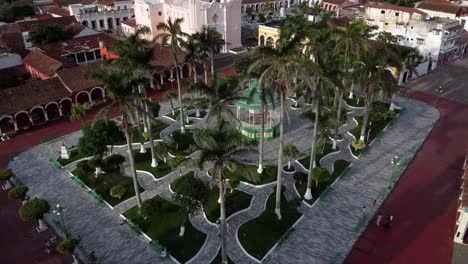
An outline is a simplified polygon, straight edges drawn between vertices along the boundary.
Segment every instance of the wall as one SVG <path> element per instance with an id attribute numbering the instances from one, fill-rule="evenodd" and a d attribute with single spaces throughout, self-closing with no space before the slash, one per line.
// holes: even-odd
<path id="1" fill-rule="evenodd" d="M 2 69 L 14 67 L 22 64 L 22 60 L 20 55 L 13 53 L 1 53 L 0 56 L 0 69 Z"/>

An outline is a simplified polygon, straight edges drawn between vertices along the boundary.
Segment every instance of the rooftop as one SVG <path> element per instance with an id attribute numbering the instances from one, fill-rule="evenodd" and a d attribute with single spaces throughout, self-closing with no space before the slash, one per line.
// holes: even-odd
<path id="1" fill-rule="evenodd" d="M 427 14 L 415 8 L 405 7 L 387 3 L 383 3 L 371 2 L 366 5 L 367 8 L 374 8 L 379 9 L 392 10 L 404 12 L 412 14 L 414 13 L 418 13 L 422 15 L 423 15 Z"/>
<path id="2" fill-rule="evenodd" d="M 62 63 L 52 58 L 41 52 L 36 50 L 32 50 L 23 60 L 23 63 L 28 65 L 45 75 L 49 77 L 50 77 L 58 70 L 63 67 Z"/>
<path id="3" fill-rule="evenodd" d="M 120 22 L 122 23 L 120 24 L 124 24 L 127 25 L 131 27 L 136 27 L 136 19 L 134 18 L 130 18 L 132 19 L 128 19 Z"/>
<path id="4" fill-rule="evenodd" d="M 159 43 L 155 43 L 153 47 L 153 57 L 149 64 L 154 66 L 158 66 L 166 68 L 167 67 L 172 67 L 175 63 L 173 58 L 172 55 L 170 47 L 162 47 Z M 182 63 L 185 59 L 186 54 L 183 50 L 179 49 L 177 53 L 177 60 Z"/>
<path id="5" fill-rule="evenodd" d="M 454 14 L 461 13 L 466 13 L 467 9 L 468 8 L 456 5 L 446 2 L 420 2 L 416 7 L 416 8 L 434 11 L 438 11 L 446 13 Z"/>
<path id="6" fill-rule="evenodd" d="M 89 79 L 86 77 L 87 72 L 96 67 L 96 64 L 91 66 L 81 66 L 70 68 L 66 68 L 61 70 L 56 73 L 58 77 L 70 92 L 76 92 L 98 86 L 103 86 L 102 82 Z"/>
<path id="7" fill-rule="evenodd" d="M 50 14 L 62 17 L 70 16 L 70 15 L 69 11 L 63 8 L 58 7 L 54 7 L 48 10 L 49 15 Z"/>

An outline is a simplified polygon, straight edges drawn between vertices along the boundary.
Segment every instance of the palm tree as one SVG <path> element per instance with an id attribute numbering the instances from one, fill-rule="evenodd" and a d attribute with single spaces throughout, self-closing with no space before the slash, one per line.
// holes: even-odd
<path id="1" fill-rule="evenodd" d="M 153 77 L 150 73 L 151 69 L 148 62 L 152 59 L 153 51 L 149 46 L 150 43 L 142 37 L 151 31 L 148 27 L 137 28 L 135 33 L 129 36 L 127 39 L 118 41 L 113 47 L 119 57 L 116 61 L 121 67 L 125 68 L 132 69 L 131 73 L 134 75 L 134 78 L 146 77 L 151 79 Z M 151 166 L 156 168 L 157 164 L 152 129 L 152 124 L 153 124 L 151 116 L 149 115 L 150 109 L 148 97 L 146 89 L 146 85 L 140 85 L 136 88 L 138 93 L 142 95 L 145 100 L 140 103 L 144 111 L 140 111 L 136 114 L 139 136 L 141 152 L 146 152 L 143 141 L 140 114 L 143 118 L 143 125 L 148 135 L 152 159 Z"/>
<path id="2" fill-rule="evenodd" d="M 85 123 L 84 118 L 88 113 L 92 106 L 90 103 L 86 103 L 84 104 L 74 104 L 72 107 L 70 115 L 70 120 L 82 119 L 81 120 L 83 126 Z"/>
<path id="3" fill-rule="evenodd" d="M 293 81 L 292 69 L 297 69 L 299 74 L 302 76 L 308 76 L 310 75 L 307 68 L 303 67 L 304 58 L 300 55 L 296 55 L 294 51 L 291 47 L 292 43 L 285 42 L 275 49 L 268 47 L 262 47 L 258 49 L 260 55 L 258 58 L 249 68 L 249 73 L 256 71 L 263 71 L 260 76 L 259 83 L 259 89 L 266 91 L 273 89 L 280 101 L 280 114 L 279 118 L 280 126 L 280 142 L 278 152 L 278 161 L 276 197 L 276 201 L 275 212 L 280 220 L 281 218 L 281 196 L 282 174 L 281 166 L 283 166 L 284 125 L 284 116 L 286 100 L 286 96 L 291 93 L 291 84 Z M 304 78 L 305 82 L 311 86 L 310 78 Z M 306 60 L 310 61 L 307 57 Z"/>
<path id="4" fill-rule="evenodd" d="M 397 87 L 398 83 L 394 76 L 392 71 L 388 67 L 386 54 L 381 50 L 375 50 L 368 53 L 361 57 L 360 76 L 359 80 L 361 91 L 365 98 L 365 112 L 362 125 L 359 141 L 366 142 L 365 135 L 370 111 L 372 110 L 372 105 L 374 102 L 376 93 L 380 91 L 388 98 L 394 92 Z"/>
<path id="5" fill-rule="evenodd" d="M 224 112 L 230 117 L 237 120 L 236 115 L 231 110 L 229 104 L 238 100 L 246 99 L 242 92 L 242 88 L 239 84 L 239 79 L 233 75 L 232 77 L 222 78 L 215 78 L 211 85 L 207 85 L 203 83 L 192 83 L 189 87 L 189 91 L 193 92 L 197 92 L 203 96 L 202 98 L 196 98 L 192 99 L 193 103 L 200 104 L 208 102 L 209 108 L 208 112 L 206 115 L 206 125 L 211 118 L 216 117 L 218 127 L 220 127 L 224 121 L 222 116 Z"/>
<path id="6" fill-rule="evenodd" d="M 176 78 L 178 87 L 178 96 L 180 111 L 180 116 L 181 134 L 185 134 L 184 118 L 182 101 L 182 97 L 181 86 L 180 81 L 177 55 L 181 52 L 180 49 L 181 46 L 185 46 L 185 39 L 189 35 L 182 31 L 181 25 L 185 19 L 181 18 L 177 18 L 173 21 L 170 17 L 165 24 L 162 22 L 157 25 L 157 29 L 165 32 L 160 34 L 157 37 L 157 39 L 161 39 L 162 45 L 165 46 L 169 46 L 171 49 L 176 74 Z"/>
<path id="7" fill-rule="evenodd" d="M 89 73 L 89 77 L 92 79 L 102 81 L 105 85 L 107 90 L 108 96 L 112 101 L 112 103 L 101 110 L 98 117 L 105 118 L 110 118 L 110 115 L 115 108 L 120 109 L 122 116 L 121 128 L 125 135 L 127 144 L 130 167 L 130 172 L 133 180 L 138 207 L 141 207 L 141 201 L 139 185 L 136 171 L 132 145 L 131 120 L 136 120 L 135 113 L 138 110 L 142 111 L 140 105 L 136 103 L 136 99 L 140 100 L 144 100 L 139 94 L 135 94 L 132 88 L 144 81 L 142 80 L 134 80 L 132 74 L 115 65 L 104 64 Z"/>
<path id="8" fill-rule="evenodd" d="M 172 114 L 173 115 L 175 115 L 175 111 L 173 103 L 173 98 L 174 100 L 177 96 L 177 95 L 174 91 L 170 90 L 169 90 L 165 92 L 162 99 L 165 100 L 169 100 L 171 106 Z"/>
<path id="9" fill-rule="evenodd" d="M 222 263 L 228 263 L 226 249 L 227 246 L 226 235 L 227 230 L 226 225 L 225 191 L 226 169 L 231 169 L 245 166 L 235 158 L 248 148 L 248 143 L 238 130 L 223 125 L 218 129 L 201 129 L 196 131 L 194 135 L 194 139 L 197 146 L 201 153 L 198 162 L 199 167 L 202 169 L 205 162 L 209 162 L 213 163 L 213 178 L 217 178 L 219 186 L 220 216 L 220 224 Z"/>
<path id="10" fill-rule="evenodd" d="M 203 64 L 202 59 L 202 57 L 200 51 L 200 46 L 197 40 L 197 34 L 192 34 L 185 43 L 184 48 L 184 49 L 186 53 L 185 58 L 185 62 L 190 64 L 190 66 L 192 70 L 193 78 L 193 83 L 197 83 L 198 79 L 197 68 L 198 65 Z"/>
<path id="11" fill-rule="evenodd" d="M 222 38 L 222 34 L 218 32 L 214 27 L 203 26 L 201 31 L 196 35 L 199 42 L 200 48 L 201 53 L 210 60 L 211 74 L 213 80 L 215 75 L 214 64 L 214 55 L 219 53 L 222 49 L 225 44 L 225 40 Z"/>

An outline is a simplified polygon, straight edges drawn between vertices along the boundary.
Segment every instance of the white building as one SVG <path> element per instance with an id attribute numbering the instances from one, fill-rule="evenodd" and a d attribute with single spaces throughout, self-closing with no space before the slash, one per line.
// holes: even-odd
<path id="1" fill-rule="evenodd" d="M 439 17 L 451 19 L 459 20 L 461 25 L 464 26 L 465 30 L 468 30 L 468 22 L 467 24 L 468 16 L 468 8 L 458 5 L 447 2 L 421 2 L 416 4 L 416 8 L 426 13 L 432 17 Z"/>
<path id="2" fill-rule="evenodd" d="M 215 28 L 221 33 L 226 43 L 224 51 L 241 46 L 241 0 L 220 0 L 216 1 L 206 0 L 135 0 L 135 17 L 137 26 L 145 26 L 151 29 L 151 39 L 163 32 L 157 30 L 157 25 L 161 22 L 165 22 L 169 19 L 184 18 L 182 26 L 182 31 L 188 34 L 192 34 L 200 31 L 204 25 Z"/>
<path id="3" fill-rule="evenodd" d="M 97 0 L 90 4 L 72 4 L 68 6 L 70 14 L 75 17 L 78 22 L 85 26 L 98 30 L 119 30 L 121 21 L 134 17 L 133 1 L 127 0 L 128 1 L 120 0 Z"/>
<path id="4" fill-rule="evenodd" d="M 22 60 L 20 55 L 15 53 L 10 52 L 9 50 L 1 49 L 0 50 L 0 69 L 12 68 L 13 67 L 17 66 L 22 65 Z"/>
<path id="5" fill-rule="evenodd" d="M 372 33 L 388 32 L 397 37 L 399 45 L 416 48 L 427 60 L 427 68 L 418 74 L 424 74 L 436 68 L 438 64 L 453 60 L 458 56 L 466 52 L 466 44 L 459 41 L 463 33 L 463 29 L 458 20 L 443 18 L 432 18 L 427 14 L 417 9 L 399 6 L 383 3 L 369 3 L 365 9 L 364 17 L 368 25 L 379 27 Z M 405 78 L 402 82 L 406 82 Z"/>
<path id="6" fill-rule="evenodd" d="M 264 9 L 268 1 L 270 3 L 271 7 L 270 9 L 277 12 L 282 8 L 288 8 L 292 6 L 293 5 L 298 5 L 300 2 L 300 0 L 247 0 L 242 0 L 241 13 L 242 15 L 246 14 L 246 10 L 248 9 L 252 10 L 252 14 L 258 13 Z"/>

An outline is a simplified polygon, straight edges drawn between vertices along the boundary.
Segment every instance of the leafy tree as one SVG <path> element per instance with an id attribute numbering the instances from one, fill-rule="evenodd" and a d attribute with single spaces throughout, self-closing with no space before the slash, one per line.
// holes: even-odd
<path id="1" fill-rule="evenodd" d="M 119 154 L 113 154 L 103 160 L 103 166 L 106 168 L 112 169 L 116 169 L 120 167 L 120 165 L 124 163 L 125 161 L 125 157 Z"/>
<path id="2" fill-rule="evenodd" d="M 288 160 L 288 169 L 290 169 L 291 165 L 291 159 L 293 159 L 297 158 L 300 154 L 299 150 L 297 149 L 295 145 L 291 144 L 289 144 L 284 147 L 283 154 Z"/>
<path id="3" fill-rule="evenodd" d="M 84 103 L 86 104 L 73 104 L 72 106 L 70 118 L 72 120 L 81 119 L 83 126 L 85 123 L 84 118 L 92 108 L 92 104 L 88 103 Z"/>
<path id="4" fill-rule="evenodd" d="M 380 31 L 376 38 L 376 40 L 382 42 L 390 44 L 397 44 L 398 42 L 398 37 L 395 36 L 389 32 L 383 31 L 381 33 Z"/>
<path id="5" fill-rule="evenodd" d="M 121 199 L 122 197 L 126 192 L 126 188 L 122 185 L 116 185 L 110 189 L 110 195 L 114 198 L 116 198 Z"/>
<path id="6" fill-rule="evenodd" d="M 259 18 L 259 22 L 261 23 L 265 23 L 266 22 L 266 18 L 264 14 L 263 13 L 259 13 L 258 18 Z"/>
<path id="7" fill-rule="evenodd" d="M 29 38 L 31 42 L 32 42 L 34 46 L 38 46 L 53 42 L 62 41 L 68 39 L 72 37 L 69 33 L 65 32 L 61 27 L 53 25 L 41 25 L 37 26 L 34 26 L 29 33 Z"/>
<path id="8" fill-rule="evenodd" d="M 49 204 L 46 200 L 40 199 L 35 198 L 35 199 L 29 201 L 24 204 L 19 210 L 19 215 L 21 220 L 26 221 L 37 220 L 39 224 L 39 229 L 45 229 L 46 227 L 43 221 L 44 214 L 48 213 L 50 209 L 50 205 Z"/>
<path id="9" fill-rule="evenodd" d="M 150 217 L 154 214 L 161 210 L 162 204 L 162 202 L 158 199 L 153 199 L 144 200 L 139 210 L 139 212 L 142 216 L 146 217 Z"/>
<path id="10" fill-rule="evenodd" d="M 200 44 L 197 39 L 197 34 L 193 34 L 188 37 L 187 42 L 184 43 L 184 48 L 186 52 L 185 58 L 185 62 L 190 64 L 190 66 L 192 70 L 193 78 L 193 82 L 197 83 L 198 81 L 197 67 L 200 65 L 204 67 L 203 55 L 200 50 Z"/>
<path id="11" fill-rule="evenodd" d="M 28 190 L 29 190 L 28 187 L 24 186 L 20 186 L 12 189 L 8 192 L 8 198 L 11 199 L 19 199 L 23 200 Z"/>
<path id="12" fill-rule="evenodd" d="M 214 62 L 214 56 L 220 52 L 225 44 L 225 40 L 222 38 L 222 34 L 217 31 L 216 28 L 205 26 L 203 26 L 201 31 L 196 34 L 195 37 L 198 42 L 199 47 L 201 55 L 205 58 L 208 58 L 210 62 L 211 74 L 212 79 L 216 78 L 215 77 Z M 206 71 L 205 72 L 205 83 L 207 82 Z"/>
<path id="13" fill-rule="evenodd" d="M 157 36 L 157 39 L 160 39 L 163 46 L 170 47 L 174 64 L 176 71 L 176 77 L 178 89 L 178 96 L 180 111 L 180 117 L 181 133 L 185 134 L 184 116 L 183 111 L 182 96 L 180 80 L 179 72 L 178 67 L 179 62 L 178 61 L 177 56 L 181 51 L 181 47 L 185 46 L 186 39 L 188 36 L 188 34 L 182 31 L 181 23 L 182 24 L 184 20 L 183 18 L 178 18 L 173 21 L 170 17 L 165 24 L 162 22 L 157 25 L 157 29 L 164 32 Z"/>
<path id="14" fill-rule="evenodd" d="M 251 56 L 244 56 L 234 60 L 233 65 L 233 67 L 238 75 L 243 76 L 247 75 L 249 66 L 251 65 L 253 61 Z"/>
<path id="15" fill-rule="evenodd" d="M 120 138 L 123 136 L 119 129 L 117 125 L 114 121 L 106 120 L 98 120 L 90 124 L 85 124 L 82 130 L 83 131 L 83 135 L 79 140 L 77 147 L 79 152 L 87 156 L 94 156 L 101 159 L 104 154 L 108 152 L 108 145 L 113 145 L 115 139 Z"/>
<path id="16" fill-rule="evenodd" d="M 314 179 L 316 183 L 316 187 L 318 187 L 318 185 L 320 182 L 324 182 L 329 180 L 330 178 L 330 173 L 325 169 L 320 167 L 316 167 L 315 169 L 314 167 Z"/>
<path id="17" fill-rule="evenodd" d="M 9 181 L 13 175 L 13 173 L 11 169 L 2 169 L 4 170 L 0 170 L 0 180 Z"/>
<path id="18" fill-rule="evenodd" d="M 56 249 L 56 250 L 62 254 L 66 255 L 70 255 L 71 254 L 74 260 L 74 263 L 78 263 L 74 254 L 75 249 L 77 248 L 79 244 L 79 240 L 76 238 L 68 238 L 64 240 L 63 240 L 57 244 Z"/>
<path id="19" fill-rule="evenodd" d="M 175 109 L 173 103 L 173 101 L 176 97 L 177 99 L 177 94 L 173 91 L 171 90 L 169 90 L 165 92 L 163 96 L 163 100 L 169 100 L 171 106 L 172 114 L 175 115 Z"/>

